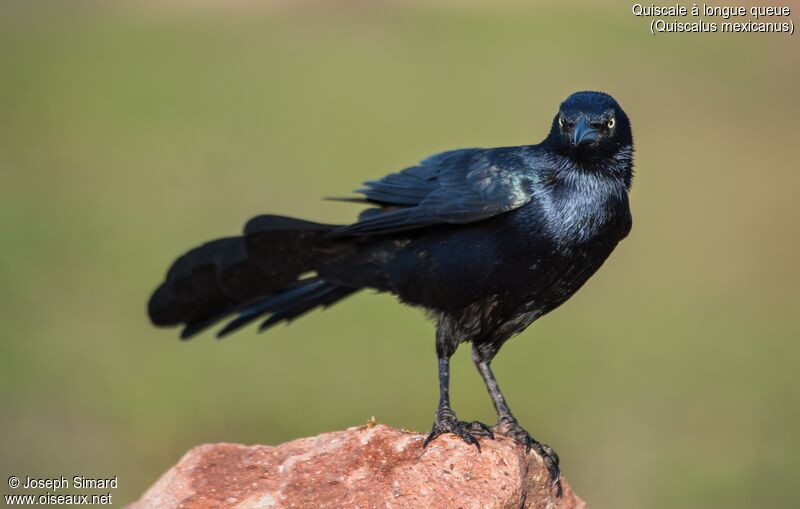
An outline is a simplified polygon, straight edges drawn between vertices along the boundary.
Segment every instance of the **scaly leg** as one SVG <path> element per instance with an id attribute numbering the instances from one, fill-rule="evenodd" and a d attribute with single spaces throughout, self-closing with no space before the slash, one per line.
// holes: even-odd
<path id="1" fill-rule="evenodd" d="M 487 436 L 493 439 L 494 435 L 490 427 L 483 423 L 477 421 L 467 422 L 458 420 L 450 404 L 449 393 L 449 359 L 456 347 L 448 348 L 449 345 L 443 345 L 439 334 L 437 332 L 437 347 L 439 376 L 440 398 L 435 420 L 431 432 L 422 444 L 424 449 L 432 440 L 444 433 L 452 433 L 463 439 L 466 443 L 474 445 L 480 450 L 480 445 L 476 436 Z"/>
<path id="2" fill-rule="evenodd" d="M 521 427 L 517 420 L 513 415 L 499 387 L 490 365 L 496 349 L 488 348 L 481 349 L 477 345 L 473 345 L 473 360 L 484 381 L 498 416 L 498 424 L 493 428 L 496 433 L 513 438 L 517 442 L 523 444 L 529 453 L 532 447 L 542 459 L 550 474 L 551 480 L 557 485 L 557 493 L 560 497 L 561 491 L 559 457 L 552 448 L 535 440 L 525 429 Z"/>

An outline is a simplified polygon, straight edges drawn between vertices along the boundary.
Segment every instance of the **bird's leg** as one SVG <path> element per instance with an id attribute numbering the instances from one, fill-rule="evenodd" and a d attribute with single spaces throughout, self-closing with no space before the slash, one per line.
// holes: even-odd
<path id="1" fill-rule="evenodd" d="M 489 363 L 497 349 L 491 348 L 486 352 L 477 345 L 473 345 L 473 360 L 484 381 L 498 416 L 498 423 L 493 429 L 496 433 L 513 438 L 517 442 L 523 444 L 528 452 L 533 448 L 543 460 L 550 474 L 551 480 L 556 484 L 559 496 L 561 492 L 559 462 L 559 457 L 551 447 L 536 440 L 520 425 L 512 413 L 501 391 Z"/>
<path id="2" fill-rule="evenodd" d="M 491 428 L 485 424 L 478 421 L 467 422 L 458 420 L 455 413 L 450 406 L 449 393 L 449 355 L 440 355 L 438 360 L 439 370 L 440 399 L 436 414 L 436 418 L 430 433 L 423 443 L 423 449 L 434 439 L 444 433 L 452 433 L 463 439 L 466 443 L 475 445 L 480 452 L 480 444 L 475 436 L 486 436 L 494 438 Z"/>

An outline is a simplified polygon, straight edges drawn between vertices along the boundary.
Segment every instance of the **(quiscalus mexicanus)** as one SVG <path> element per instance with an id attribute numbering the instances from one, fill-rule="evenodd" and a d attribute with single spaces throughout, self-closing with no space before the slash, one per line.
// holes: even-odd
<path id="1" fill-rule="evenodd" d="M 273 215 L 256 216 L 246 224 L 244 235 L 209 241 L 178 258 L 148 304 L 151 321 L 158 326 L 184 325 L 181 338 L 187 338 L 231 315 L 237 315 L 217 334 L 221 337 L 261 317 L 261 330 L 321 306 L 326 307 L 365 287 L 396 294 L 403 303 L 424 307 L 437 320 L 436 341 L 439 369 L 440 399 L 433 428 L 424 445 L 443 433 L 452 433 L 481 449 L 476 436 L 508 435 L 543 457 L 556 484 L 559 479 L 558 458 L 552 449 L 534 440 L 513 416 L 489 365 L 504 342 L 571 297 L 598 269 L 631 228 L 628 194 L 632 178 L 632 134 L 628 117 L 612 97 L 600 92 L 577 92 L 563 101 L 545 140 L 537 145 L 485 149 L 473 148 L 442 152 L 399 172 L 365 183 L 361 198 L 345 200 L 371 204 L 352 225 L 329 225 Z M 498 423 L 493 429 L 482 423 L 458 421 L 449 401 L 449 359 L 460 343 L 471 340 L 473 360 L 486 385 L 498 415 Z"/>

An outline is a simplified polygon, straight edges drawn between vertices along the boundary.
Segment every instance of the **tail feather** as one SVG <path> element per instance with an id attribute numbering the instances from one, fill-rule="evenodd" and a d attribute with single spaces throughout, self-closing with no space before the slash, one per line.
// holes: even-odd
<path id="1" fill-rule="evenodd" d="M 190 251 L 176 260 L 168 271 L 165 282 L 156 289 L 149 302 L 148 309 L 150 317 L 154 324 L 162 326 L 176 325 L 195 321 L 248 298 L 248 294 L 254 294 L 262 283 L 263 275 L 248 265 L 241 238 L 225 238 L 212 241 Z M 247 285 L 237 284 L 235 278 L 220 280 L 220 268 L 236 272 L 242 280 L 248 281 Z"/>
<path id="2" fill-rule="evenodd" d="M 276 295 L 268 297 L 240 310 L 238 317 L 231 321 L 216 335 L 221 338 L 266 315 L 271 315 L 259 327 L 260 332 L 283 320 L 289 321 L 319 306 L 327 306 L 353 293 L 356 289 L 341 287 L 331 284 L 320 278 L 310 278 L 301 281 L 294 287 Z"/>
<path id="3" fill-rule="evenodd" d="M 200 333 L 219 322 L 223 320 L 228 316 L 236 312 L 238 306 L 231 305 L 219 309 L 217 312 L 196 320 L 187 323 L 181 331 L 180 338 L 182 340 L 187 340 Z"/>
<path id="4" fill-rule="evenodd" d="M 324 236 L 338 227 L 278 216 L 260 216 L 247 223 L 244 236 L 217 239 L 191 250 L 176 260 L 168 272 L 165 280 L 154 292 L 148 304 L 148 311 L 153 324 L 161 326 L 185 325 L 180 336 L 186 339 L 233 314 L 240 314 L 219 333 L 221 337 L 268 313 L 270 325 L 284 319 L 289 320 L 318 306 L 327 306 L 357 290 L 336 286 L 318 277 L 301 279 L 305 273 L 316 271 L 336 250 L 325 245 Z"/>
<path id="5" fill-rule="evenodd" d="M 281 309 L 275 310 L 269 318 L 262 322 L 259 328 L 259 333 L 282 321 L 290 322 L 296 318 L 320 306 L 324 309 L 344 298 L 357 291 L 357 289 L 337 286 L 333 285 L 329 285 L 325 290 L 310 298 L 307 298 L 302 301 L 285 306 Z"/>
<path id="6" fill-rule="evenodd" d="M 303 299 L 326 283 L 321 280 L 313 279 L 315 280 L 300 283 L 294 287 L 276 295 L 269 296 L 240 310 L 238 317 L 231 321 L 222 329 L 218 332 L 217 336 L 221 338 L 233 332 L 275 309 L 279 309 L 283 304 Z"/>

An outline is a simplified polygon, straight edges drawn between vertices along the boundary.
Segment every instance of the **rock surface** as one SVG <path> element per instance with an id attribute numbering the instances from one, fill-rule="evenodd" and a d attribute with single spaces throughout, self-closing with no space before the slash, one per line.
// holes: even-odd
<path id="1" fill-rule="evenodd" d="M 482 440 L 482 452 L 453 436 L 440 436 L 423 451 L 424 435 L 394 429 L 384 425 L 369 425 L 297 440 L 277 446 L 222 444 L 201 445 L 191 450 L 135 503 L 128 509 L 211 508 L 263 509 L 270 508 L 527 508 L 569 509 L 585 507 L 562 476 L 563 494 L 558 497 L 540 458 L 534 453 L 528 454 L 510 439 Z"/>

